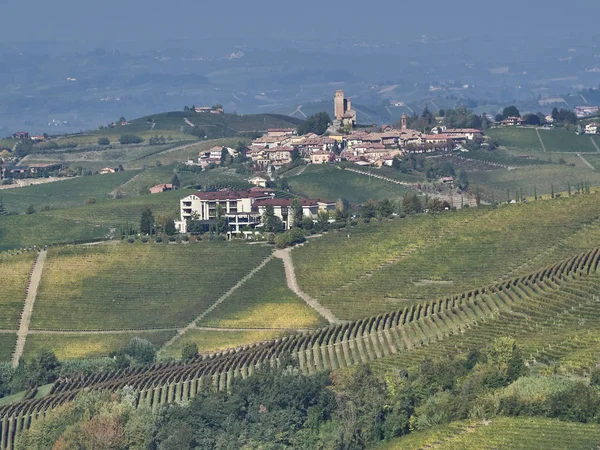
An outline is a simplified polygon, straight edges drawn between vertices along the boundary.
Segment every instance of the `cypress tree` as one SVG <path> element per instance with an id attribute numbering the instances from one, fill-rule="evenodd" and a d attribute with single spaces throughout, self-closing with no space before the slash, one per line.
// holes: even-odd
<path id="1" fill-rule="evenodd" d="M 535 185 L 534 186 L 534 200 L 537 200 L 538 199 L 537 194 L 537 189 Z"/>
<path id="2" fill-rule="evenodd" d="M 4 205 L 2 196 L 0 196 L 0 216 L 7 215 L 8 213 Z"/>
<path id="3" fill-rule="evenodd" d="M 571 195 L 571 191 L 570 182 L 567 183 L 568 193 L 569 198 Z"/>
<path id="4" fill-rule="evenodd" d="M 551 184 L 551 198 L 553 199 L 555 198 L 554 191 L 554 187 L 552 183 Z"/>

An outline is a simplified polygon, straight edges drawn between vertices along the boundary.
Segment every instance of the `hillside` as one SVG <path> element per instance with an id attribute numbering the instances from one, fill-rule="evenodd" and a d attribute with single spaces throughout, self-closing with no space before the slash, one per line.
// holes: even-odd
<path id="1" fill-rule="evenodd" d="M 172 132 L 183 132 L 187 134 L 201 130 L 210 138 L 230 137 L 250 132 L 258 132 L 265 131 L 270 128 L 296 128 L 303 120 L 288 116 L 275 114 L 255 114 L 245 115 L 198 113 L 186 111 L 173 111 L 155 114 L 131 120 L 127 126 L 117 126 L 117 130 L 123 133 L 136 133 L 153 132 L 157 134 Z M 93 132 L 98 135 L 113 134 L 116 129 L 109 128 Z"/>

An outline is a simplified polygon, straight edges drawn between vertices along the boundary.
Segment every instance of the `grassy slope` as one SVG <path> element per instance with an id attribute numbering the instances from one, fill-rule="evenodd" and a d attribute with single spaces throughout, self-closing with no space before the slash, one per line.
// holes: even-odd
<path id="1" fill-rule="evenodd" d="M 283 264 L 281 260 L 275 259 L 270 262 L 222 304 L 198 323 L 198 326 L 236 328 L 313 328 L 326 325 L 326 321 L 287 288 L 286 284 Z"/>
<path id="2" fill-rule="evenodd" d="M 403 232 L 391 225 L 379 235 L 380 246 L 371 241 L 353 240 L 345 245 L 339 243 L 345 239 L 329 236 L 313 241 L 309 246 L 293 251 L 294 258 L 298 263 L 298 274 L 301 287 L 309 292 L 315 292 L 314 286 L 322 286 L 326 278 L 331 287 L 318 299 L 342 318 L 356 318 L 397 308 L 408 301 L 441 297 L 485 285 L 514 270 L 520 272 L 533 270 L 558 259 L 558 254 L 570 251 L 574 254 L 580 251 L 578 243 L 571 238 L 579 231 L 585 236 L 592 231 L 587 225 L 598 218 L 600 196 L 595 194 L 578 198 L 541 201 L 534 203 L 502 206 L 463 225 L 442 239 L 435 241 L 425 241 L 419 250 L 373 273 L 347 285 L 339 291 L 330 292 L 331 288 L 344 284 L 332 278 L 333 273 L 339 273 L 340 281 L 349 278 L 343 274 L 347 260 L 352 274 L 355 259 L 376 262 L 382 245 L 389 241 L 394 255 L 399 255 L 405 246 L 396 247 L 397 235 Z M 444 216 L 428 216 L 417 219 L 428 221 L 418 226 L 442 230 L 446 225 Z M 331 262 L 327 271 L 316 263 L 313 270 L 309 262 L 324 256 Z M 410 236 L 414 243 L 423 242 L 423 238 L 416 234 Z M 363 276 L 373 266 L 369 265 L 362 269 Z M 581 242 L 590 243 L 584 236 Z M 403 220 L 418 220 L 409 218 Z"/>
<path id="3" fill-rule="evenodd" d="M 30 272 L 32 268 L 35 255 L 32 252 L 19 255 L 0 254 L 0 282 L 2 286 L 0 290 L 0 329 L 18 329 L 20 316 L 22 311 Z"/>
<path id="4" fill-rule="evenodd" d="M 113 174 L 97 175 L 68 179 L 46 184 L 2 190 L 1 194 L 8 212 L 24 213 L 30 204 L 38 210 L 43 206 L 49 206 L 56 209 L 68 208 L 83 205 L 89 197 L 94 197 L 98 201 L 106 200 L 112 191 L 135 176 L 138 172 L 132 171 L 126 171 Z"/>
<path id="5" fill-rule="evenodd" d="M 254 342 L 260 342 L 275 339 L 284 335 L 281 331 L 268 330 L 262 331 L 247 331 L 243 330 L 237 331 L 223 331 L 201 330 L 195 329 L 187 332 L 176 342 L 165 350 L 164 355 L 179 358 L 182 350 L 185 345 L 189 343 L 194 343 L 198 345 L 199 353 L 209 353 L 234 348 Z"/>
<path id="6" fill-rule="evenodd" d="M 346 171 L 327 165 L 321 166 L 309 166 L 303 174 L 288 178 L 289 186 L 294 193 L 311 198 L 320 198 L 335 201 L 339 198 L 344 198 L 353 204 L 360 204 L 370 199 L 379 200 L 387 198 L 393 201 L 399 201 L 410 189 L 389 182 Z"/>
<path id="7" fill-rule="evenodd" d="M 189 245 L 150 244 L 99 246 L 90 248 L 70 247 L 51 249 L 42 279 L 32 320 L 32 329 L 68 329 L 72 330 L 107 329 L 138 329 L 182 326 L 187 323 L 210 305 L 260 262 L 270 251 L 267 247 L 232 243 L 204 243 Z"/>
<path id="8" fill-rule="evenodd" d="M 426 431 L 413 433 L 407 436 L 377 447 L 378 450 L 414 450 L 426 448 L 434 448 L 442 450 L 459 449 L 497 449 L 508 450 L 545 449 L 561 450 L 582 449 L 591 450 L 596 448 L 600 439 L 600 426 L 592 424 L 571 423 L 542 418 L 518 417 L 520 418 L 496 418 L 486 423 L 478 422 L 456 422 L 431 429 Z"/>
<path id="9" fill-rule="evenodd" d="M 116 334 L 81 335 L 62 335 L 32 334 L 28 336 L 24 352 L 25 358 L 30 358 L 34 356 L 42 349 L 48 349 L 53 351 L 60 360 L 80 358 L 89 358 L 107 356 L 112 352 L 123 348 L 131 338 L 136 337 L 145 339 L 153 343 L 157 348 L 163 345 L 167 341 L 175 335 L 176 331 L 156 331 L 154 332 L 144 332 Z"/>

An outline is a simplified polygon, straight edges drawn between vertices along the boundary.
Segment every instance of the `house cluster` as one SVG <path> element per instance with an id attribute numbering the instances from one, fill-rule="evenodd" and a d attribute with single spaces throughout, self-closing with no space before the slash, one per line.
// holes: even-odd
<path id="1" fill-rule="evenodd" d="M 600 106 L 591 106 L 587 105 L 589 106 L 577 106 L 573 109 L 575 113 L 578 118 L 583 118 L 592 116 L 599 115 L 600 111 Z"/>
<path id="2" fill-rule="evenodd" d="M 26 166 L 6 165 L 0 165 L 0 180 L 11 178 L 25 178 L 36 177 L 42 174 L 60 170 L 64 168 L 63 164 L 58 163 L 56 164 L 48 163 L 46 164 L 31 164 Z"/>
<path id="3" fill-rule="evenodd" d="M 230 157 L 235 158 L 238 156 L 238 151 L 232 148 L 219 146 L 216 146 L 208 150 L 200 151 L 198 155 L 197 160 L 191 159 L 186 162 L 187 165 L 194 166 L 199 166 L 205 168 L 211 164 L 220 165 L 222 161 L 223 150 L 225 150 Z"/>
<path id="4" fill-rule="evenodd" d="M 299 156 L 313 164 L 333 163 L 344 159 L 355 162 L 362 161 L 373 163 L 391 161 L 395 156 L 410 153 L 420 153 L 438 150 L 451 150 L 464 143 L 482 136 L 481 129 L 452 129 L 441 126 L 433 130 L 430 135 L 406 128 L 406 116 L 403 116 L 401 130 L 386 125 L 379 131 L 365 131 L 355 130 L 347 134 L 332 133 L 327 136 L 320 136 L 313 134 L 298 136 L 295 129 L 278 129 L 270 130 L 261 137 L 253 141 L 246 156 L 250 157 L 256 166 L 266 169 L 277 169 L 292 160 L 292 152 L 297 151 Z"/>
<path id="5" fill-rule="evenodd" d="M 224 110 L 223 107 L 218 106 L 212 107 L 205 106 L 201 106 L 199 107 L 194 107 L 194 111 L 197 113 L 219 114 L 224 114 Z"/>
<path id="6" fill-rule="evenodd" d="M 254 187 L 247 191 L 237 191 L 226 189 L 213 192 L 196 192 L 181 199 L 180 204 L 180 220 L 175 223 L 177 230 L 183 233 L 188 232 L 188 226 L 191 220 L 197 221 L 208 226 L 215 223 L 220 210 L 220 214 L 227 219 L 229 236 L 244 233 L 252 233 L 255 228 L 259 230 L 262 226 L 262 219 L 268 206 L 272 206 L 276 217 L 280 218 L 286 231 L 294 225 L 291 212 L 292 200 L 276 198 L 274 190 L 260 187 Z M 304 216 L 316 220 L 319 211 L 329 211 L 335 209 L 335 203 L 319 199 L 299 199 Z"/>

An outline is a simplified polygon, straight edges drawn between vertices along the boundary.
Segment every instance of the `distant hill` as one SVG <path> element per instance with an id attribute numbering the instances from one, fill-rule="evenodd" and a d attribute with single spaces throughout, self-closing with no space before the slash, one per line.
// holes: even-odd
<path id="1" fill-rule="evenodd" d="M 124 133 L 132 133 L 155 132 L 159 134 L 169 132 L 179 132 L 212 138 L 231 137 L 250 132 L 260 132 L 272 128 L 295 128 L 303 122 L 303 120 L 288 116 L 276 114 L 257 114 L 245 115 L 198 113 L 187 111 L 174 111 L 150 115 L 129 121 L 128 125 L 119 129 Z M 100 134 L 114 134 L 114 129 L 110 128 L 96 132 Z"/>

